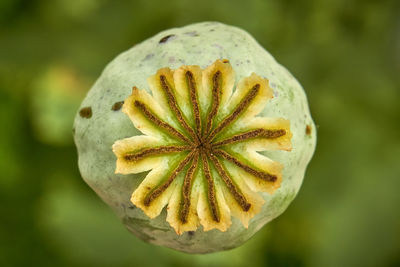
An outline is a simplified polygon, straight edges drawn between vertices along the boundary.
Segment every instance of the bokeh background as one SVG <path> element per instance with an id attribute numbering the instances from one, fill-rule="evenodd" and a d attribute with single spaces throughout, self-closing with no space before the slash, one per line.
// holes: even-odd
<path id="1" fill-rule="evenodd" d="M 250 0 L 244 1 L 222 0 L 187 1 L 183 0 L 130 1 L 102 0 L 0 0 L 0 266 L 281 266 L 400 266 L 400 0 L 284 0 L 274 1 Z M 80 178 L 71 131 L 73 118 L 81 101 L 106 64 L 121 52 L 164 29 L 207 20 L 218 21 L 238 26 L 249 32 L 299 79 L 306 91 L 313 116 L 318 127 L 318 146 L 310 164 L 300 193 L 285 213 L 265 227 L 245 245 L 231 251 L 207 255 L 189 255 L 144 243 L 128 233 L 111 211 Z"/>

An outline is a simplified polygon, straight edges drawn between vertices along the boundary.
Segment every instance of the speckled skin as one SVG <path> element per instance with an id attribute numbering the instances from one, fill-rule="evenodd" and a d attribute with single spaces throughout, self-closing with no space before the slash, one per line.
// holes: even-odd
<path id="1" fill-rule="evenodd" d="M 82 176 L 87 183 L 115 212 L 130 231 L 143 240 L 155 244 L 165 246 L 189 253 L 206 253 L 230 249 L 242 244 L 257 232 L 260 228 L 283 212 L 296 195 L 302 183 L 306 167 L 310 160 L 314 151 L 316 142 L 316 129 L 310 114 L 305 94 L 301 86 L 293 76 L 282 66 L 246 32 L 235 27 L 213 22 L 207 22 L 190 25 L 185 27 L 166 30 L 124 52 L 109 63 L 84 100 L 80 108 L 91 107 L 93 115 L 89 118 L 81 117 L 78 112 L 74 124 L 74 136 L 79 156 L 79 167 Z M 165 209 L 156 219 L 150 219 L 130 202 L 131 195 L 147 173 L 125 175 L 115 174 L 116 158 L 111 149 L 114 141 L 141 134 L 133 125 L 126 114 L 112 106 L 116 103 L 123 100 L 131 94 L 132 86 L 150 91 L 145 79 L 163 67 L 177 68 L 183 65 L 199 65 L 202 69 L 213 63 L 217 59 L 229 59 L 236 75 L 236 81 L 249 75 L 253 72 L 269 79 L 275 97 L 267 103 L 260 116 L 285 118 L 291 121 L 293 151 L 268 151 L 263 154 L 284 165 L 283 180 L 280 188 L 272 195 L 261 193 L 266 201 L 261 212 L 252 219 L 248 229 L 244 228 L 237 218 L 232 218 L 232 226 L 225 232 L 214 230 L 204 232 L 201 226 L 196 232 L 187 232 L 179 237 L 167 222 Z M 310 131 L 306 131 L 307 124 L 310 127 Z"/>

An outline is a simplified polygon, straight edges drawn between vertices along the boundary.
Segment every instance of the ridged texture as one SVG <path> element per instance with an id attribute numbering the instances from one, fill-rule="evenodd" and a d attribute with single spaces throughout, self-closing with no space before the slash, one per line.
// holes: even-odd
<path id="1" fill-rule="evenodd" d="M 283 150 L 290 151 L 292 134 L 289 121 L 283 118 L 257 117 L 274 95 L 268 80 L 254 73 L 240 80 L 234 89 L 235 74 L 228 60 L 217 60 L 203 71 L 198 65 L 182 66 L 175 70 L 163 68 L 147 79 L 152 95 L 133 86 L 132 94 L 124 102 L 122 111 L 128 115 L 136 128 L 144 134 L 116 141 L 113 146 L 113 152 L 117 156 L 116 173 L 127 174 L 150 171 L 133 193 L 130 201 L 151 218 L 156 218 L 167 205 L 167 221 L 179 235 L 186 231 L 195 231 L 201 224 L 205 232 L 214 228 L 224 232 L 231 226 L 231 216 L 237 217 L 247 229 L 249 220 L 259 213 L 265 200 L 257 192 L 267 192 L 271 194 L 281 185 L 283 165 L 257 152 L 268 150 Z M 237 153 L 239 146 L 241 153 Z"/>

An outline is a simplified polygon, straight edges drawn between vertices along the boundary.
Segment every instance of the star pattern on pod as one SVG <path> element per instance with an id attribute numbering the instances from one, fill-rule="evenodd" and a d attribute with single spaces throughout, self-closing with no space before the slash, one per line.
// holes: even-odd
<path id="1" fill-rule="evenodd" d="M 194 231 L 202 224 L 204 232 L 215 228 L 225 232 L 230 227 L 232 216 L 239 219 L 244 227 L 248 227 L 249 220 L 259 213 L 265 201 L 259 192 L 273 193 L 281 185 L 283 165 L 259 153 L 259 151 L 276 150 L 290 151 L 292 134 L 290 130 L 290 122 L 283 118 L 257 117 L 274 95 L 268 80 L 254 73 L 238 81 L 235 87 L 234 72 L 228 60 L 217 60 L 205 69 L 195 65 L 184 65 L 175 70 L 164 68 L 158 70 L 156 74 L 147 79 L 152 94 L 134 87 L 131 94 L 124 102 L 122 110 L 128 115 L 133 125 L 144 134 L 116 141 L 112 148 L 117 158 L 116 165 L 116 173 L 129 174 L 150 171 L 132 194 L 131 202 L 151 218 L 156 218 L 167 205 L 167 221 L 179 235 L 186 231 Z"/>

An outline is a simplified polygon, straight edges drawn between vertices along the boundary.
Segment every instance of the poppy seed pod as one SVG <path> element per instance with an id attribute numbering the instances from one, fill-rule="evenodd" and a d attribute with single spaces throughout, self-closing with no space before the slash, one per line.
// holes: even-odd
<path id="1" fill-rule="evenodd" d="M 297 194 L 316 145 L 316 130 L 310 114 L 305 94 L 301 86 L 291 74 L 283 67 L 247 33 L 240 29 L 222 24 L 205 22 L 164 31 L 124 52 L 110 63 L 88 93 L 75 119 L 74 136 L 79 156 L 79 166 L 82 177 L 99 196 L 115 211 L 129 231 L 145 241 L 191 253 L 206 253 L 230 249 L 241 245 L 267 223 L 282 213 Z"/>

